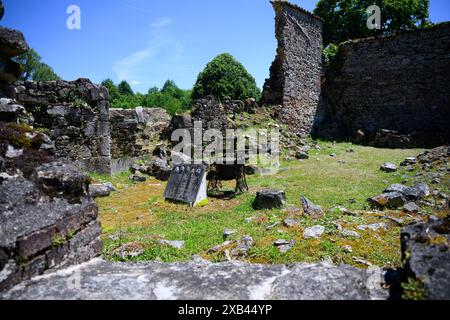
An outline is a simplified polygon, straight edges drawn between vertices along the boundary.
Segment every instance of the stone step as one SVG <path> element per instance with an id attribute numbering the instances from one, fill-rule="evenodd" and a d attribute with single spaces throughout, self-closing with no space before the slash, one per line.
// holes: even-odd
<path id="1" fill-rule="evenodd" d="M 268 265 L 251 264 L 235 261 L 220 263 L 211 263 L 201 259 L 179 263 L 166 263 L 152 262 L 140 263 L 108 262 L 98 258 L 86 263 L 39 276 L 22 283 L 8 291 L 0 293 L 0 299 L 57 299 L 70 300 L 74 299 L 139 300 L 195 300 L 199 299 L 217 300 L 261 300 L 265 299 L 288 300 L 318 300 L 328 299 L 347 300 L 388 299 L 389 291 L 381 287 L 385 275 L 381 272 L 358 269 L 347 265 L 335 266 L 323 263 L 318 264 Z"/>

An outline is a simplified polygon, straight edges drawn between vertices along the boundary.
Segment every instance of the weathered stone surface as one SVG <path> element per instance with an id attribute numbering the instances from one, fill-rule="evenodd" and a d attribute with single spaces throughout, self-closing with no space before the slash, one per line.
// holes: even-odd
<path id="1" fill-rule="evenodd" d="M 0 278 L 0 290 L 7 288 L 25 279 L 41 273 L 47 268 L 83 262 L 101 254 L 101 243 L 98 238 L 101 231 L 97 220 L 97 207 L 94 201 L 84 195 L 84 191 L 78 189 L 83 174 L 72 172 L 73 176 L 69 174 L 70 170 L 62 172 L 60 167 L 56 166 L 52 171 L 49 164 L 41 166 L 46 168 L 45 172 L 60 172 L 51 178 L 47 175 L 36 183 L 19 176 L 12 176 L 0 183 L 0 196 L 2 200 L 0 204 L 0 251 L 6 254 L 11 260 L 5 276 Z M 23 261 L 20 269 L 16 261 Z M 66 241 L 71 237 L 70 243 Z M 70 181 L 73 177 L 74 181 Z"/>
<path id="2" fill-rule="evenodd" d="M 309 159 L 309 155 L 305 151 L 299 150 L 297 150 L 295 155 L 296 159 L 302 160 Z"/>
<path id="3" fill-rule="evenodd" d="M 160 243 L 171 247 L 176 249 L 180 249 L 184 248 L 185 242 L 186 241 L 178 240 L 168 240 L 162 239 L 164 240 L 160 240 Z"/>
<path id="4" fill-rule="evenodd" d="M 116 191 L 116 188 L 110 183 L 105 183 L 101 184 L 90 184 L 89 187 L 89 195 L 94 198 L 101 197 L 107 197 L 109 196 L 111 192 Z"/>
<path id="5" fill-rule="evenodd" d="M 136 173 L 132 175 L 128 178 L 131 180 L 137 182 L 144 182 L 148 179 L 145 176 L 139 173 Z"/>
<path id="6" fill-rule="evenodd" d="M 402 166 L 406 166 L 415 165 L 417 163 L 417 159 L 414 157 L 408 157 L 403 161 L 402 161 L 400 165 Z"/>
<path id="7" fill-rule="evenodd" d="M 140 244 L 130 243 L 128 244 L 124 244 L 114 250 L 113 250 L 112 254 L 115 255 L 123 260 L 129 259 L 130 258 L 137 257 L 144 253 L 144 249 L 143 248 Z"/>
<path id="8" fill-rule="evenodd" d="M 164 109 L 158 108 L 139 108 L 135 109 L 110 109 L 109 121 L 111 136 L 111 152 L 112 162 L 125 161 L 124 159 L 133 159 L 151 155 L 160 141 L 166 138 L 168 129 L 170 122 L 170 117 Z M 121 166 L 117 168 L 120 170 Z"/>
<path id="9" fill-rule="evenodd" d="M 390 193 L 399 193 L 405 198 L 408 200 L 412 200 L 414 201 L 424 197 L 428 197 L 430 195 L 430 191 L 428 185 L 424 183 L 419 183 L 415 185 L 411 187 L 410 187 L 400 184 L 394 184 L 388 187 L 384 192 L 389 194 Z"/>
<path id="10" fill-rule="evenodd" d="M 67 196 L 72 195 L 80 197 L 87 194 L 88 186 L 90 182 L 90 178 L 88 174 L 80 172 L 74 165 L 57 161 L 59 162 L 46 163 L 36 168 L 33 177 L 32 177 L 37 184 L 49 194 L 53 194 L 63 193 Z"/>
<path id="11" fill-rule="evenodd" d="M 342 45 L 337 56 L 325 73 L 326 80 L 322 89 L 321 103 L 317 113 L 314 129 L 315 135 L 332 139 L 353 139 L 359 143 L 375 143 L 378 147 L 407 148 L 416 146 L 431 147 L 442 145 L 450 141 L 450 127 L 448 123 L 450 112 L 448 105 L 450 91 L 446 89 L 450 79 L 450 73 L 446 71 L 449 64 L 448 45 L 450 41 L 450 23 L 445 23 L 432 28 L 401 33 L 396 35 L 349 41 Z M 365 132 L 361 140 L 356 140 L 357 133 L 361 129 Z M 364 71 L 373 70 L 369 75 Z"/>
<path id="12" fill-rule="evenodd" d="M 285 204 L 285 195 L 284 191 L 280 190 L 263 190 L 258 192 L 257 192 L 255 200 L 253 205 L 255 209 L 267 209 L 282 208 Z"/>
<path id="13" fill-rule="evenodd" d="M 18 104 L 23 106 L 30 115 L 27 119 L 28 124 L 41 128 L 45 128 L 47 136 L 54 142 L 56 158 L 71 162 L 81 169 L 91 172 L 98 172 L 104 174 L 109 174 L 111 165 L 110 155 L 109 126 L 108 119 L 109 110 L 108 93 L 106 88 L 93 84 L 87 79 L 79 79 L 75 81 L 51 81 L 45 82 L 23 81 L 17 81 L 11 84 L 6 88 L 10 98 L 14 99 Z"/>
<path id="14" fill-rule="evenodd" d="M 193 124 L 191 116 L 188 114 L 185 114 L 181 115 L 174 115 L 172 118 L 170 125 L 170 131 L 173 132 L 174 130 L 181 129 L 185 129 L 192 128 L 193 126 Z"/>
<path id="15" fill-rule="evenodd" d="M 310 200 L 303 196 L 301 196 L 301 201 L 304 213 L 306 215 L 312 218 L 313 219 L 318 219 L 324 215 L 324 213 L 322 209 L 319 205 L 316 205 L 310 201 Z"/>
<path id="16" fill-rule="evenodd" d="M 232 105 L 226 104 L 225 101 L 220 101 L 213 96 L 208 96 L 203 99 L 199 99 L 193 102 L 192 112 L 191 114 L 193 122 L 200 121 L 202 122 L 202 130 L 211 129 L 217 129 L 223 132 L 227 129 L 233 128 L 230 122 L 227 118 L 227 114 L 232 113 Z"/>
<path id="17" fill-rule="evenodd" d="M 396 208 L 400 207 L 405 204 L 405 199 L 403 195 L 401 193 L 397 192 L 391 192 L 387 193 L 384 193 L 378 196 L 368 199 L 369 202 L 372 206 L 382 208 Z"/>
<path id="18" fill-rule="evenodd" d="M 291 250 L 295 244 L 295 240 L 290 240 L 290 241 L 282 239 L 280 239 L 274 242 L 274 245 L 281 253 L 285 253 Z"/>
<path id="19" fill-rule="evenodd" d="M 414 145 L 414 134 L 404 134 L 397 132 L 399 131 L 382 129 L 377 131 L 374 138 L 373 145 L 377 147 L 391 148 L 395 149 L 408 148 L 412 148 Z"/>
<path id="20" fill-rule="evenodd" d="M 403 194 L 407 193 L 409 187 L 401 184 L 395 184 L 391 185 L 383 191 L 386 193 L 397 192 Z"/>
<path id="21" fill-rule="evenodd" d="M 408 202 L 408 203 L 404 205 L 404 211 L 408 213 L 416 213 L 420 212 L 420 207 L 418 206 L 413 202 Z"/>
<path id="22" fill-rule="evenodd" d="M 161 181 L 168 181 L 172 170 L 170 166 L 168 165 L 167 161 L 165 161 L 159 158 L 156 158 L 153 163 L 152 168 L 152 175 L 157 179 Z"/>
<path id="23" fill-rule="evenodd" d="M 29 49 L 28 45 L 25 40 L 23 34 L 19 31 L 6 28 L 0 26 L 0 55 L 7 58 L 15 57 L 24 53 L 28 51 Z"/>
<path id="24" fill-rule="evenodd" d="M 388 226 L 387 225 L 386 223 L 382 222 L 378 223 L 376 223 L 368 225 L 361 225 L 357 227 L 360 230 L 364 230 L 362 231 L 368 230 L 377 231 L 381 229 L 382 229 L 386 230 Z"/>
<path id="25" fill-rule="evenodd" d="M 236 234 L 236 230 L 229 229 L 225 229 L 223 233 L 223 239 L 226 240 L 231 237 L 235 234 Z"/>
<path id="26" fill-rule="evenodd" d="M 450 252 L 449 248 L 450 242 L 450 217 L 440 220 L 413 224 L 406 227 L 402 230 L 401 238 L 403 259 L 406 259 L 405 267 L 407 274 L 405 276 L 415 278 L 423 284 L 426 294 L 426 298 L 431 299 L 450 300 L 450 275 L 449 271 L 450 259 Z"/>
<path id="27" fill-rule="evenodd" d="M 303 233 L 303 237 L 306 239 L 310 239 L 311 238 L 315 239 L 320 237 L 325 231 L 325 227 L 320 225 L 318 225 L 308 228 L 306 228 Z"/>
<path id="28" fill-rule="evenodd" d="M 287 124 L 291 132 L 295 134 L 308 134 L 311 130 L 319 101 L 321 86 L 322 60 L 322 23 L 320 19 L 300 8 L 287 2 L 277 1 L 272 1 L 273 6 L 276 13 L 275 24 L 275 31 L 278 44 L 276 57 L 270 69 L 270 77 L 264 84 L 262 101 L 264 105 L 281 106 L 279 116 L 281 122 Z"/>
<path id="29" fill-rule="evenodd" d="M 360 235 L 355 231 L 347 229 L 343 229 L 341 232 L 341 235 L 345 237 L 356 238 L 360 238 Z"/>
<path id="30" fill-rule="evenodd" d="M 296 264 L 289 267 L 282 265 L 269 265 L 247 264 L 235 261 L 215 264 L 204 261 L 167 264 L 154 262 L 133 264 L 129 263 L 110 263 L 97 258 L 87 263 L 30 280 L 6 292 L 0 293 L 1 299 L 32 299 L 61 299 L 65 300 L 78 299 L 86 300 L 95 299 L 117 300 L 115 299 L 160 300 L 199 300 L 203 299 L 212 300 L 260 300 L 264 299 L 285 300 L 364 300 L 387 299 L 389 294 L 381 285 L 384 283 L 383 272 L 379 275 L 349 266 L 344 265 L 339 267 L 322 264 Z M 80 275 L 80 287 L 67 286 L 68 280 L 75 275 Z"/>
<path id="31" fill-rule="evenodd" d="M 236 247 L 231 251 L 231 255 L 238 258 L 241 257 L 246 257 L 251 247 L 253 246 L 254 242 L 253 238 L 249 236 L 243 236 L 238 242 Z"/>
<path id="32" fill-rule="evenodd" d="M 383 163 L 379 169 L 385 172 L 392 173 L 390 172 L 395 172 L 399 169 L 398 168 L 395 164 L 390 163 L 386 162 L 388 163 Z"/>
<path id="33" fill-rule="evenodd" d="M 65 198 L 55 198 L 51 199 L 40 193 L 35 184 L 21 177 L 17 177 L 4 181 L 0 186 L 0 193 L 2 201 L 0 204 L 0 247 L 13 249 L 16 239 L 27 236 L 36 231 L 50 227 L 59 221 L 77 213 L 79 218 L 88 222 L 96 219 L 97 213 L 95 203 L 89 198 L 81 198 L 81 203 L 70 204 Z M 28 213 L 33 212 L 33 214 Z"/>
<path id="34" fill-rule="evenodd" d="M 284 226 L 289 228 L 294 227 L 299 225 L 300 221 L 297 219 L 292 218 L 288 218 L 283 221 Z"/>
<path id="35" fill-rule="evenodd" d="M 25 108 L 22 106 L 17 104 L 14 100 L 6 98 L 0 98 L 0 118 L 2 121 L 9 122 L 17 122 L 20 117 L 25 115 Z"/>
<path id="36" fill-rule="evenodd" d="M 450 147 L 449 145 L 445 145 L 428 151 L 426 151 L 418 156 L 417 158 L 420 164 L 429 164 L 435 162 L 443 161 L 444 162 L 449 160 L 450 156 Z"/>

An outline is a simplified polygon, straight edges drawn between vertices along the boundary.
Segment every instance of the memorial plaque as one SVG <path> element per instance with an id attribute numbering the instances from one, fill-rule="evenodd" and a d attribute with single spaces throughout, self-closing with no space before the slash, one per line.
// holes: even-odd
<path id="1" fill-rule="evenodd" d="M 203 200 L 207 198 L 206 191 L 206 169 L 204 165 L 198 164 L 181 164 L 175 166 L 172 171 L 164 193 L 164 197 L 166 200 L 177 201 L 187 203 L 191 206 L 194 206 Z"/>

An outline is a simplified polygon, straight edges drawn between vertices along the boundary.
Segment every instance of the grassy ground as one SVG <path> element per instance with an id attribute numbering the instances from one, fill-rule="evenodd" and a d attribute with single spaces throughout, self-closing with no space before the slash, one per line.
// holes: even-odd
<path id="1" fill-rule="evenodd" d="M 142 183 L 132 183 L 127 179 L 129 172 L 109 177 L 93 176 L 96 181 L 109 180 L 120 189 L 107 198 L 98 199 L 103 230 L 104 250 L 105 257 L 114 260 L 119 258 L 111 254 L 112 250 L 125 243 L 131 243 L 144 249 L 144 253 L 131 261 L 158 260 L 166 262 L 189 260 L 195 253 L 213 261 L 224 260 L 223 252 L 209 254 L 208 249 L 223 242 L 223 231 L 227 228 L 236 230 L 235 240 L 249 234 L 256 241 L 246 260 L 255 263 L 317 262 L 328 256 L 336 263 L 346 263 L 361 267 L 356 258 L 365 260 L 375 265 L 395 267 L 400 265 L 400 228 L 392 222 L 386 231 L 362 231 L 355 229 L 358 225 L 390 221 L 382 217 L 388 215 L 412 219 L 401 212 L 368 212 L 367 198 L 381 193 L 388 184 L 404 182 L 414 176 L 415 172 L 384 173 L 379 170 L 380 164 L 387 161 L 399 164 L 405 157 L 418 155 L 422 150 L 391 150 L 357 146 L 347 143 L 334 144 L 327 142 L 319 142 L 323 150 L 310 152 L 310 159 L 302 161 L 295 160 L 283 162 L 279 174 L 272 176 L 248 176 L 250 192 L 230 200 L 210 199 L 209 204 L 201 208 L 191 208 L 181 204 L 166 203 L 163 198 L 165 183 L 152 179 Z M 265 188 L 281 189 L 286 191 L 288 209 L 281 210 L 255 211 L 251 205 L 256 191 Z M 301 215 L 300 195 L 305 196 L 325 209 L 326 213 L 322 219 L 314 221 Z M 327 231 L 319 240 L 306 240 L 302 238 L 303 228 L 318 224 L 325 226 Z M 291 251 L 282 254 L 272 244 L 277 239 L 295 239 L 296 243 Z M 267 226 L 288 217 L 294 217 L 300 220 L 300 227 L 287 228 L 282 225 L 266 231 Z M 349 239 L 342 237 L 335 226 L 336 221 L 345 228 L 357 231 L 362 238 Z M 185 241 L 185 246 L 181 251 L 158 243 L 160 238 Z M 354 216 L 345 215 L 329 209 L 340 204 L 355 212 Z M 352 253 L 345 252 L 342 247 L 349 244 L 353 249 Z M 229 188 L 233 188 L 234 184 L 225 184 Z M 351 148 L 356 152 L 345 152 Z M 337 157 L 331 157 L 330 153 L 335 153 Z"/>

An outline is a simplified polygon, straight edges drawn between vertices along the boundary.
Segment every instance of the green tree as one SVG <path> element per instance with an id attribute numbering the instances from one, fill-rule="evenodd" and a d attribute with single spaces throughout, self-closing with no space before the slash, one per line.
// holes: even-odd
<path id="1" fill-rule="evenodd" d="M 148 94 L 144 97 L 143 102 L 143 106 L 148 107 L 158 107 L 166 109 L 170 114 L 174 114 L 180 112 L 182 112 L 190 108 L 191 99 L 190 98 L 191 94 L 191 90 L 184 90 L 179 88 L 173 80 L 167 80 L 164 84 L 161 90 L 155 87 L 149 89 Z"/>
<path id="2" fill-rule="evenodd" d="M 46 81 L 59 80 L 61 79 L 53 70 L 51 67 L 41 61 L 41 56 L 33 49 L 29 49 L 31 50 L 13 59 L 22 66 L 23 73 L 20 79 L 23 80 Z"/>
<path id="3" fill-rule="evenodd" d="M 44 63 L 40 63 L 36 68 L 33 75 L 33 80 L 36 81 L 48 81 L 61 80 L 61 78 L 55 73 L 51 67 Z"/>
<path id="4" fill-rule="evenodd" d="M 324 22 L 323 26 L 324 32 L 324 45 L 337 44 L 352 39 L 368 37 L 377 34 L 389 34 L 399 30 L 413 29 L 430 25 L 429 16 L 429 0 L 320 0 L 317 4 L 314 13 L 322 18 Z M 382 30 L 371 30 L 367 28 L 367 18 L 372 14 L 366 12 L 367 8 L 373 4 L 377 5 L 381 8 Z"/>
<path id="5" fill-rule="evenodd" d="M 115 99 L 119 98 L 119 91 L 117 87 L 111 79 L 104 79 L 106 80 L 102 81 L 101 85 L 107 88 L 109 92 L 110 100 L 117 100 Z"/>
<path id="6" fill-rule="evenodd" d="M 252 98 L 259 99 L 261 93 L 259 88 L 257 86 L 255 80 L 247 71 L 244 66 L 240 63 L 231 55 L 227 53 L 223 53 L 212 60 L 199 75 L 193 89 L 192 94 L 192 99 L 198 99 L 206 96 L 211 95 L 221 98 L 228 96 L 234 99 L 241 99 Z"/>
<path id="7" fill-rule="evenodd" d="M 119 84 L 118 86 L 118 90 L 121 95 L 134 95 L 134 93 L 131 87 L 127 81 L 126 80 L 122 80 Z"/>
<path id="8" fill-rule="evenodd" d="M 159 92 L 159 88 L 155 86 L 153 87 L 148 90 L 148 94 L 156 93 Z"/>

